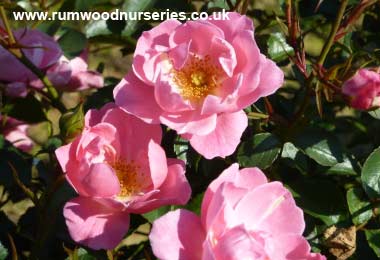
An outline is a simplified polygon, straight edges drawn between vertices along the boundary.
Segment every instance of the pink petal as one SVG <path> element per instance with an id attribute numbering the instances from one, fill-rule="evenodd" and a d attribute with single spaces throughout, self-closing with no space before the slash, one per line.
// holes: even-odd
<path id="1" fill-rule="evenodd" d="M 174 68 L 178 70 L 182 68 L 185 64 L 189 55 L 189 50 L 191 41 L 189 42 L 180 44 L 170 50 L 169 55 L 170 60 L 173 64 Z"/>
<path id="2" fill-rule="evenodd" d="M 185 165 L 182 160 L 174 159 L 168 159 L 168 174 L 166 178 L 164 183 L 160 186 L 158 191 L 151 196 L 147 198 L 142 198 L 137 200 L 129 205 L 128 209 L 130 212 L 139 214 L 148 212 L 165 205 L 182 205 L 186 204 L 189 200 L 191 195 L 191 188 L 185 176 Z"/>
<path id="3" fill-rule="evenodd" d="M 291 234 L 282 235 L 276 236 L 271 239 L 267 241 L 266 249 L 271 259 L 282 259 L 286 260 L 301 259 L 308 259 L 310 252 L 310 247 L 308 243 L 305 238 L 300 235 Z"/>
<path id="4" fill-rule="evenodd" d="M 209 54 L 211 57 L 218 57 L 218 61 L 221 66 L 228 77 L 232 77 L 233 75 L 234 70 L 237 64 L 236 55 L 234 50 L 230 43 L 229 43 L 223 39 L 218 37 L 214 37 L 212 40 L 212 45 L 210 49 Z"/>
<path id="5" fill-rule="evenodd" d="M 159 24 L 149 31 L 144 31 L 137 43 L 134 56 L 133 66 L 133 70 L 140 79 L 146 83 L 150 83 L 154 81 L 156 66 L 159 57 L 158 50 L 166 50 L 169 46 L 169 34 L 173 32 L 174 29 L 182 24 L 176 20 L 168 20 Z"/>
<path id="6" fill-rule="evenodd" d="M 243 82 L 243 77 L 241 73 L 230 78 L 224 79 L 222 87 L 218 91 L 218 96 L 210 95 L 206 96 L 203 102 L 201 113 L 201 115 L 205 115 L 217 113 L 230 113 L 235 112 L 241 110 L 241 108 L 237 107 L 236 101 L 237 101 L 239 97 L 238 95 L 238 91 L 241 87 Z"/>
<path id="7" fill-rule="evenodd" d="M 102 120 L 105 114 L 112 109 L 117 107 L 115 104 L 110 102 L 105 105 L 100 109 L 89 109 L 85 115 L 85 126 L 88 127 L 92 127 L 96 125 L 97 124 L 101 123 Z"/>
<path id="8" fill-rule="evenodd" d="M 245 189 L 239 188 L 235 186 L 231 183 L 225 183 L 219 187 L 209 204 L 207 211 L 202 211 L 201 218 L 202 224 L 208 232 L 213 234 L 214 238 L 216 239 L 224 233 L 227 228 L 236 226 L 244 224 L 236 214 L 234 210 L 235 205 L 247 192 Z"/>
<path id="9" fill-rule="evenodd" d="M 310 254 L 307 259 L 308 260 L 326 260 L 327 258 L 325 256 L 318 253 L 310 253 Z"/>
<path id="10" fill-rule="evenodd" d="M 157 103 L 155 99 L 153 86 L 146 85 L 135 76 L 133 72 L 131 72 L 114 88 L 114 96 L 116 104 L 128 112 L 140 118 L 146 122 L 150 123 L 159 124 L 159 117 L 163 111 Z"/>
<path id="11" fill-rule="evenodd" d="M 24 54 L 39 68 L 46 68 L 52 65 L 57 62 L 62 55 L 62 52 L 57 42 L 50 36 L 40 31 L 27 29 L 22 28 L 15 31 L 14 34 L 17 39 L 19 44 L 23 46 L 29 46 L 23 49 Z"/>
<path id="12" fill-rule="evenodd" d="M 260 59 L 262 60 L 261 64 L 262 68 L 260 76 L 260 82 L 257 87 L 250 93 L 240 98 L 238 102 L 238 107 L 246 107 L 257 101 L 259 98 L 270 95 L 277 91 L 283 84 L 284 80 L 284 74 L 280 68 L 272 61 L 267 59 L 261 54 Z"/>
<path id="13" fill-rule="evenodd" d="M 195 112 L 186 112 L 188 113 L 183 113 L 178 116 L 174 117 L 167 116 L 166 114 L 160 117 L 161 122 L 171 128 L 177 131 L 178 134 L 187 134 L 206 135 L 210 133 L 215 130 L 216 125 L 217 121 L 217 114 L 207 115 L 200 115 Z"/>
<path id="14" fill-rule="evenodd" d="M 95 199 L 84 197 L 77 197 L 66 203 L 63 211 L 71 238 L 78 243 L 85 245 L 95 250 L 102 249 L 114 249 L 127 232 L 129 227 L 129 215 L 124 211 L 111 207 L 105 206 Z"/>
<path id="15" fill-rule="evenodd" d="M 235 38 L 238 33 L 244 30 L 245 31 L 252 31 L 254 30 L 253 25 L 253 23 L 251 19 L 244 15 L 240 15 L 239 13 L 235 12 L 229 12 L 228 14 L 229 20 L 225 20 L 217 19 L 219 20 L 209 19 L 208 21 L 223 30 L 225 37 L 226 41 L 230 41 Z M 213 17 L 212 15 L 210 18 Z"/>
<path id="16" fill-rule="evenodd" d="M 60 165 L 63 171 L 63 172 L 67 172 L 67 164 L 69 163 L 71 155 L 70 157 L 70 155 L 71 145 L 72 147 L 73 143 L 71 143 L 60 147 L 55 150 L 55 154 Z"/>
<path id="17" fill-rule="evenodd" d="M 296 206 L 295 202 L 290 192 L 282 186 L 282 184 L 278 182 L 272 182 L 261 186 L 260 186 L 250 192 L 242 198 L 236 207 L 236 212 L 249 230 L 259 230 L 270 233 L 275 236 L 280 234 L 289 233 L 302 235 L 305 227 L 302 210 Z"/>
<path id="18" fill-rule="evenodd" d="M 225 113 L 218 116 L 215 130 L 209 134 L 201 136 L 199 135 L 192 135 L 189 139 L 191 144 L 193 148 L 207 159 L 211 159 L 218 156 L 223 157 L 223 158 L 232 154 L 236 149 L 240 141 L 241 136 L 248 124 L 248 120 L 246 115 L 245 115 L 244 111 L 239 111 L 235 113 Z"/>
<path id="19" fill-rule="evenodd" d="M 8 84 L 7 84 L 5 89 L 6 93 L 7 96 L 16 97 L 26 97 L 28 93 L 27 85 L 25 83 L 21 82 L 13 82 Z"/>
<path id="20" fill-rule="evenodd" d="M 264 174 L 257 168 L 246 168 L 239 171 L 239 164 L 235 163 L 221 173 L 208 187 L 204 196 L 202 203 L 202 220 L 206 215 L 207 209 L 209 208 L 209 204 L 213 197 L 215 193 L 223 183 L 233 183 L 236 188 L 242 188 L 247 191 L 252 190 L 257 187 L 268 182 Z"/>
<path id="21" fill-rule="evenodd" d="M 163 183 L 167 177 L 168 171 L 165 152 L 161 146 L 152 140 L 149 142 L 148 155 L 149 159 L 150 173 L 152 181 L 154 188 L 155 189 L 159 188 Z"/>
<path id="22" fill-rule="evenodd" d="M 207 21 L 189 21 L 179 26 L 174 30 L 170 36 L 170 44 L 171 48 L 183 43 L 191 42 L 190 49 L 191 52 L 200 55 L 207 55 L 210 49 L 212 40 L 215 37 L 224 38 L 224 34 L 219 28 L 212 24 Z"/>
<path id="23" fill-rule="evenodd" d="M 129 114 L 123 110 L 117 107 L 104 111 L 102 122 L 111 123 L 117 130 L 119 138 L 119 141 L 121 145 L 119 155 L 124 158 L 128 158 L 128 160 L 138 160 L 140 150 L 145 152 L 148 150 L 148 146 L 152 139 L 154 141 L 157 143 L 161 143 L 162 134 L 162 130 L 160 125 L 152 124 L 148 124 L 137 118 Z"/>
<path id="24" fill-rule="evenodd" d="M 252 259 L 263 260 L 268 259 L 261 245 L 252 238 L 249 233 L 245 230 L 243 226 L 239 226 L 231 229 L 226 232 L 218 241 L 214 249 L 215 259 L 237 260 L 246 259 Z M 273 258 L 273 260 L 279 260 L 283 258 Z"/>
<path id="25" fill-rule="evenodd" d="M 111 197 L 118 194 L 120 191 L 120 186 L 118 178 L 113 170 L 109 165 L 102 163 L 97 163 L 91 165 L 89 172 L 83 181 L 83 185 L 85 188 L 89 196 L 94 197 Z"/>
<path id="26" fill-rule="evenodd" d="M 100 73 L 93 71 L 83 71 L 85 72 L 80 72 L 73 75 L 68 84 L 68 85 L 65 86 L 64 90 L 67 91 L 78 91 L 87 89 L 92 88 L 100 88 L 104 86 L 104 80 Z"/>
<path id="27" fill-rule="evenodd" d="M 25 152 L 29 152 L 33 147 L 34 143 L 31 138 L 27 135 L 27 130 L 29 127 L 29 125 L 20 123 L 22 124 L 11 126 L 8 129 L 7 125 L 7 123 L 3 132 L 4 138 L 17 148 Z M 9 122 L 9 118 L 8 118 L 7 122 L 8 123 Z"/>
<path id="28" fill-rule="evenodd" d="M 202 260 L 202 245 L 205 235 L 198 216 L 191 212 L 186 210 L 179 209 L 168 213 L 155 221 L 150 234 L 149 237 L 153 251 L 156 257 L 162 260 Z"/>
<path id="29" fill-rule="evenodd" d="M 172 83 L 170 78 L 166 74 L 160 73 L 159 77 L 154 88 L 155 99 L 157 103 L 161 108 L 163 110 L 167 112 L 176 113 L 185 111 L 194 110 L 193 109 L 189 101 L 183 99 L 177 88 L 174 83 Z"/>

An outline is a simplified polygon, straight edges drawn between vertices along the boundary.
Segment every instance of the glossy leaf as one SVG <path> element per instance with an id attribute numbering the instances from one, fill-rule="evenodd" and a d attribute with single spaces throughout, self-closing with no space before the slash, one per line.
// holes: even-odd
<path id="1" fill-rule="evenodd" d="M 268 53 L 271 59 L 276 60 L 274 61 L 279 62 L 285 60 L 289 55 L 293 55 L 295 53 L 294 52 L 293 48 L 289 45 L 288 45 L 284 36 L 282 33 L 277 32 L 272 34 L 271 34 L 268 40 Z"/>
<path id="2" fill-rule="evenodd" d="M 58 42 L 60 45 L 64 53 L 67 58 L 72 58 L 80 55 L 83 50 L 85 49 L 87 42 L 86 36 L 80 32 L 72 29 L 68 29 L 59 39 Z"/>
<path id="3" fill-rule="evenodd" d="M 344 154 L 342 146 L 337 139 L 337 138 L 329 134 L 315 131 L 310 131 L 298 136 L 294 143 L 297 147 L 304 151 L 307 155 L 321 165 L 326 166 L 333 166 L 339 163 L 344 162 L 346 155 Z"/>
<path id="4" fill-rule="evenodd" d="M 280 152 L 281 148 L 280 149 L 281 144 L 279 140 L 273 135 L 269 133 L 261 133 L 253 136 L 253 138 L 249 139 L 241 144 L 240 149 L 239 147 L 237 158 L 240 166 L 245 167 L 258 167 L 262 169 L 265 169 L 271 166 L 278 156 Z"/>
<path id="5" fill-rule="evenodd" d="M 370 198 L 380 198 L 380 148 L 378 148 L 369 156 L 363 166 L 361 179 L 363 184 L 364 189 Z"/>
<path id="6" fill-rule="evenodd" d="M 2 243 L 0 241 L 0 260 L 5 260 L 7 258 L 8 254 L 8 250 L 4 247 Z"/>
<path id="7" fill-rule="evenodd" d="M 323 221 L 327 225 L 332 225 L 347 219 L 348 213 L 344 197 L 339 188 L 339 187 L 332 182 L 327 180 L 315 179 L 304 179 L 290 183 L 289 184 L 291 190 L 296 200 L 298 206 L 299 206 L 308 214 Z"/>
<path id="8" fill-rule="evenodd" d="M 370 246 L 373 250 L 377 256 L 378 257 L 380 258 L 380 229 L 376 229 L 378 230 L 366 230 L 365 233 L 367 240 Z"/>
<path id="9" fill-rule="evenodd" d="M 366 198 L 364 191 L 360 188 L 352 188 L 347 191 L 346 199 L 347 197 L 347 202 L 352 218 L 352 220 L 355 225 L 359 225 L 365 223 L 372 218 L 372 208 L 370 203 Z"/>
<path id="10" fill-rule="evenodd" d="M 369 112 L 367 113 L 370 115 L 374 118 L 380 120 L 380 108 L 377 109 Z"/>

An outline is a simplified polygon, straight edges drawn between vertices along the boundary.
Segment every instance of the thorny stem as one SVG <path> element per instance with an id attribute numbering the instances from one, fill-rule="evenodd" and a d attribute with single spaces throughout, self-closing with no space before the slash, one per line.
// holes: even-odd
<path id="1" fill-rule="evenodd" d="M 324 45 L 321 53 L 317 62 L 318 65 L 323 66 L 323 64 L 335 40 L 336 33 L 338 32 L 344 13 L 348 3 L 348 0 L 342 0 L 340 7 L 338 11 L 338 14 L 335 21 L 334 22 L 331 30 L 327 40 Z"/>
<path id="2" fill-rule="evenodd" d="M 339 28 L 346 8 L 349 0 L 342 0 L 341 4 L 338 11 L 338 14 L 334 22 L 331 30 L 327 40 L 324 45 L 320 55 L 318 59 L 317 64 L 319 67 L 323 66 L 325 60 L 334 42 L 335 36 Z M 306 80 L 306 91 L 304 99 L 298 111 L 296 112 L 294 121 L 292 126 L 296 125 L 303 116 L 310 102 L 310 94 L 312 90 L 313 83 L 316 76 L 312 72 Z"/>
<path id="3" fill-rule="evenodd" d="M 19 187 L 25 194 L 25 195 L 31 199 L 35 206 L 39 206 L 39 202 L 36 196 L 33 192 L 33 191 L 23 184 L 18 175 L 17 171 L 11 162 L 7 162 L 11 170 L 13 177 L 14 180 Z"/>
<path id="4" fill-rule="evenodd" d="M 8 34 L 8 40 L 10 45 L 14 45 L 16 42 L 13 34 L 11 29 L 6 15 L 4 6 L 0 6 L 0 15 L 3 22 L 5 26 L 5 28 Z"/>
<path id="5" fill-rule="evenodd" d="M 59 99 L 59 95 L 57 91 L 54 87 L 53 85 L 46 75 L 38 68 L 37 68 L 21 51 L 22 55 L 19 59 L 16 55 L 16 58 L 32 71 L 42 82 L 46 88 L 47 90 L 48 97 L 49 97 L 53 106 L 57 108 L 60 112 L 64 113 L 66 110 L 65 106 L 61 103 Z"/>

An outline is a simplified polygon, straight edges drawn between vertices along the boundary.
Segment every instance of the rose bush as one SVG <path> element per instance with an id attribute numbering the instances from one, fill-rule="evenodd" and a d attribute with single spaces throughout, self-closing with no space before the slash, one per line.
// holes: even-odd
<path id="1" fill-rule="evenodd" d="M 83 57 L 77 57 L 70 61 L 66 58 L 57 42 L 51 37 L 37 30 L 27 29 L 19 29 L 13 33 L 22 51 L 28 59 L 50 79 L 54 86 L 63 91 L 77 91 L 94 87 L 99 88 L 104 85 L 103 78 L 99 73 L 88 70 L 88 65 Z M 32 70 L 23 64 L 15 57 L 0 45 L 0 68 L 1 72 L 0 81 L 6 82 L 6 91 L 10 96 L 23 97 L 27 96 L 27 87 L 32 87 L 38 89 L 42 89 L 44 85 L 33 72 Z"/>

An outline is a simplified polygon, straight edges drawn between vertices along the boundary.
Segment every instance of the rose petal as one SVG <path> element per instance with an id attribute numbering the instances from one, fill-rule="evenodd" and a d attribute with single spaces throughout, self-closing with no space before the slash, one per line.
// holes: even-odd
<path id="1" fill-rule="evenodd" d="M 178 209 L 178 210 L 170 212 L 155 221 L 150 234 L 149 237 L 153 251 L 156 257 L 163 260 L 202 260 L 202 245 L 205 235 L 198 216 L 191 212 L 186 210 Z"/>
<path id="2" fill-rule="evenodd" d="M 101 249 L 114 249 L 128 231 L 129 225 L 129 215 L 124 211 L 119 211 L 118 209 L 107 207 L 92 198 L 78 197 L 67 202 L 64 208 L 64 215 L 69 232 L 74 241 L 75 241 L 96 250 Z"/>

